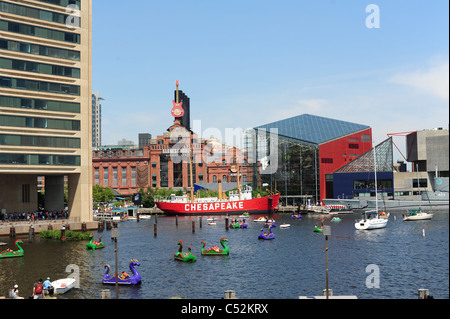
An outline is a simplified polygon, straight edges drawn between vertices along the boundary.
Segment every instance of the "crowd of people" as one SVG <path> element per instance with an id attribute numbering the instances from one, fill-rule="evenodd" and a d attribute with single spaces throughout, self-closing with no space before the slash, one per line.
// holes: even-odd
<path id="1" fill-rule="evenodd" d="M 29 221 L 48 220 L 63 219 L 68 218 L 69 214 L 68 211 L 64 210 L 59 211 L 53 210 L 50 211 L 46 210 L 40 210 L 33 212 L 25 212 L 3 213 L 0 210 L 0 222 L 8 222 Z"/>

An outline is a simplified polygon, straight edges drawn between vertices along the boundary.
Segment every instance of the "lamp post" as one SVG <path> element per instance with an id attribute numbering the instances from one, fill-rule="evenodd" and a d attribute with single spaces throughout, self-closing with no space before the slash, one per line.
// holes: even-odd
<path id="1" fill-rule="evenodd" d="M 324 224 L 323 230 L 323 234 L 325 237 L 326 247 L 325 245 L 326 264 L 326 299 L 329 299 L 329 289 L 328 270 L 328 236 L 332 235 L 331 234 L 331 226 L 325 226 Z"/>
<path id="2" fill-rule="evenodd" d="M 118 299 L 118 258 L 117 254 L 118 250 L 117 245 L 117 238 L 120 237 L 120 233 L 119 228 L 113 228 L 111 231 L 111 239 L 114 239 L 115 247 L 114 251 L 115 253 L 115 289 L 116 299 Z"/>

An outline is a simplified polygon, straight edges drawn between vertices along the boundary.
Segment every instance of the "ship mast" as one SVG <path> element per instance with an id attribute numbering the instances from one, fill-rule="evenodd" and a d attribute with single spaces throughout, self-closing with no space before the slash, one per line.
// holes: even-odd
<path id="1" fill-rule="evenodd" d="M 192 132 L 190 135 L 190 141 L 189 145 L 190 149 L 189 168 L 190 172 L 190 192 L 191 204 L 193 201 L 194 194 L 193 177 L 193 170 L 192 166 L 193 158 L 193 149 L 192 136 Z"/>

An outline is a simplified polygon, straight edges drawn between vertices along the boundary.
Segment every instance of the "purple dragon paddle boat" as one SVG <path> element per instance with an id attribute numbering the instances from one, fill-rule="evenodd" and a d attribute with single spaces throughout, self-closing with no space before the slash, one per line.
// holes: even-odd
<path id="1" fill-rule="evenodd" d="M 125 274 L 124 272 L 118 276 L 118 284 L 121 285 L 136 285 L 141 283 L 141 276 L 137 270 L 136 271 L 135 266 L 140 266 L 140 264 L 137 259 L 132 259 L 130 262 L 129 267 L 132 273 L 132 275 Z M 105 275 L 103 277 L 103 284 L 115 284 L 116 280 L 115 275 L 111 276 L 108 275 L 108 274 L 111 268 L 109 264 L 107 264 L 103 267 L 106 269 Z"/>

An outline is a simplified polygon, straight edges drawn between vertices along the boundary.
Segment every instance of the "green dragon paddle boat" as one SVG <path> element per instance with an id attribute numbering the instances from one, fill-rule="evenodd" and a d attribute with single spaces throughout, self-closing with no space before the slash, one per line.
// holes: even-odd
<path id="1" fill-rule="evenodd" d="M 89 238 L 91 239 L 89 243 L 87 244 L 86 245 L 86 249 L 90 250 L 90 249 L 94 250 L 96 249 L 100 249 L 105 247 L 103 242 L 101 240 L 101 235 L 99 236 L 99 240 L 98 242 L 94 240 L 94 238 L 93 234 L 90 234 Z"/>
<path id="2" fill-rule="evenodd" d="M 206 244 L 205 241 L 202 241 L 201 255 L 210 256 L 218 256 L 229 255 L 229 247 L 224 243 L 229 241 L 227 237 L 222 237 L 220 240 L 221 246 L 222 244 L 223 249 L 219 249 L 219 247 L 217 246 L 209 247 L 205 249 Z"/>
<path id="3" fill-rule="evenodd" d="M 182 251 L 183 247 L 183 243 L 182 240 L 179 240 L 178 245 L 180 246 L 178 250 L 174 255 L 174 259 L 179 261 L 188 262 L 194 262 L 196 261 L 196 257 L 191 253 L 191 249 L 190 245 L 188 248 L 188 252 L 184 253 Z"/>
<path id="4" fill-rule="evenodd" d="M 0 259 L 5 258 L 23 257 L 24 256 L 24 252 L 20 244 L 23 244 L 23 240 L 19 239 L 15 241 L 15 245 L 17 249 L 18 250 L 14 251 L 10 249 L 9 248 L 1 252 L 0 253 Z"/>
<path id="5" fill-rule="evenodd" d="M 315 225 L 315 229 L 312 231 L 322 233 L 323 231 L 324 223 L 324 219 L 322 219 L 321 221 L 321 225 L 319 228 L 318 224 Z"/>

